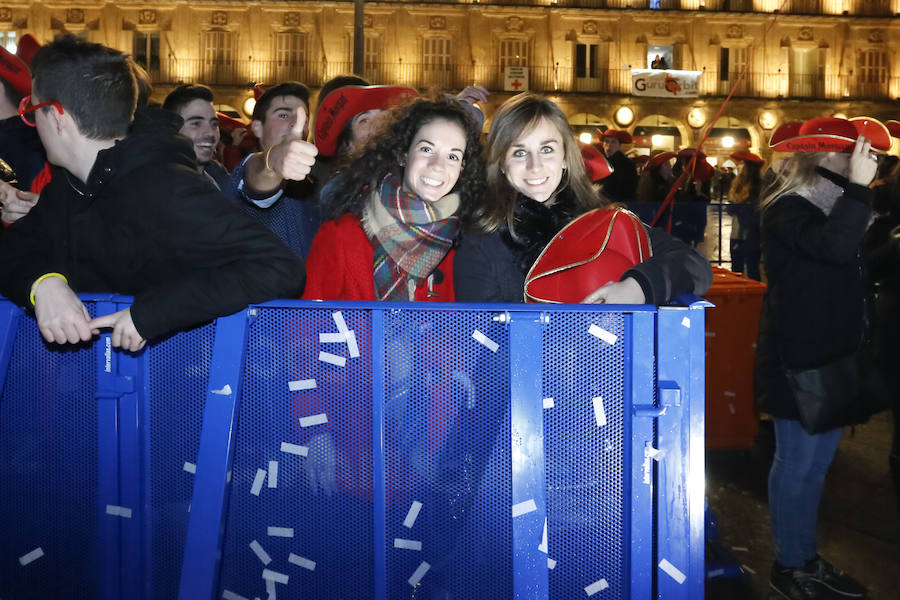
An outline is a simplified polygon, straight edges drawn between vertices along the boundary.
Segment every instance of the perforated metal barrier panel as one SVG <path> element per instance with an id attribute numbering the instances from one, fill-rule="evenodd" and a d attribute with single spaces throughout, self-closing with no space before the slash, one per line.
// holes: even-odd
<path id="1" fill-rule="evenodd" d="M 105 340 L 70 352 L 43 345 L 32 319 L 0 305 L 0 399 L 0 510 L 5 536 L 0 536 L 0 598 L 146 598 L 461 599 L 482 598 L 693 598 L 702 592 L 702 455 L 702 406 L 703 312 L 701 306 L 609 308 L 280 302 L 263 305 L 156 343 L 136 356 L 107 350 Z M 108 298 L 95 308 L 100 314 L 119 308 L 128 299 Z M 18 561 L 40 545 L 44 555 Z"/>

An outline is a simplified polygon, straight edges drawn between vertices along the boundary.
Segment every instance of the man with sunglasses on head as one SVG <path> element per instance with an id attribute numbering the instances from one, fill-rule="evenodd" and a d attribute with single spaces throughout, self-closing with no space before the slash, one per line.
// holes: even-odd
<path id="1" fill-rule="evenodd" d="M 112 328 L 112 345 L 131 351 L 141 350 L 147 340 L 240 310 L 248 304 L 297 295 L 304 279 L 303 266 L 270 232 L 232 206 L 198 169 L 190 141 L 177 135 L 178 119 L 173 115 L 169 127 L 161 127 L 158 121 L 132 122 L 138 92 L 128 57 L 115 50 L 66 35 L 40 49 L 33 61 L 32 99 L 18 111 L 35 124 L 50 162 L 57 166 L 52 181 L 44 188 L 36 208 L 7 229 L 0 244 L 0 292 L 16 302 L 34 310 L 39 328 L 46 341 L 62 344 L 88 341 L 103 328 Z M 135 296 L 131 308 L 92 319 L 75 292 L 119 293 Z"/>

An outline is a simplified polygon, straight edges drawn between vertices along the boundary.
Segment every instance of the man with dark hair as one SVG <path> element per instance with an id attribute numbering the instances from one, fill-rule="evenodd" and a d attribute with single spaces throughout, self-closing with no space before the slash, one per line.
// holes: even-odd
<path id="1" fill-rule="evenodd" d="M 621 151 L 622 144 L 632 144 L 632 138 L 628 131 L 608 129 L 600 134 L 603 153 L 613 168 L 613 173 L 602 181 L 602 189 L 605 196 L 613 202 L 626 202 L 633 201 L 636 195 L 638 180 L 638 174 L 633 162 Z"/>
<path id="2" fill-rule="evenodd" d="M 223 166 L 214 160 L 215 150 L 220 139 L 219 120 L 213 104 L 213 91 L 204 85 L 186 84 L 176 88 L 164 100 L 163 109 L 178 115 L 184 120 L 179 133 L 187 137 L 192 141 L 199 168 L 220 190 L 229 190 L 229 175 Z"/>
<path id="3" fill-rule="evenodd" d="M 16 174 L 16 186 L 22 190 L 27 190 L 35 176 L 44 166 L 44 153 L 36 132 L 22 122 L 18 115 L 17 109 L 22 98 L 29 95 L 31 90 L 31 77 L 27 65 L 15 55 L 0 46 L 0 159 L 4 160 Z"/>
<path id="4" fill-rule="evenodd" d="M 287 82 L 266 90 L 257 101 L 250 126 L 253 133 L 260 141 L 260 152 L 249 155 L 232 173 L 232 186 L 245 212 L 266 225 L 300 258 L 305 258 L 319 224 L 318 210 L 312 197 L 312 186 L 305 180 L 316 160 L 317 150 L 314 145 L 305 141 L 308 134 L 309 92 L 305 85 L 295 82 Z"/>
<path id="5" fill-rule="evenodd" d="M 129 59 L 116 50 L 65 36 L 40 49 L 34 60 L 32 105 L 19 112 L 34 121 L 56 173 L 32 211 L 8 228 L 0 244 L 0 292 L 18 303 L 33 308 L 40 331 L 47 342 L 76 343 L 89 340 L 103 328 L 112 328 L 112 345 L 131 351 L 138 351 L 150 339 L 237 311 L 248 304 L 297 294 L 304 280 L 303 267 L 272 234 L 240 213 L 195 169 L 196 162 L 188 140 L 177 135 L 176 117 L 165 127 L 157 121 L 138 121 L 129 132 L 136 101 L 136 86 Z M 73 290 L 135 295 L 133 306 L 122 311 L 92 319 Z"/>

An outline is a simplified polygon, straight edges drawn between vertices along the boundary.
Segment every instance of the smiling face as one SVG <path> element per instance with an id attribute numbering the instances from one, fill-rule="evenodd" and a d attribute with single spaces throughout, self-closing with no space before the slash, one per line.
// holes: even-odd
<path id="1" fill-rule="evenodd" d="M 510 185 L 520 193 L 539 202 L 552 202 L 552 198 L 562 178 L 565 162 L 565 150 L 562 135 L 552 122 L 545 118 L 540 120 L 536 126 L 523 132 L 508 149 L 504 161 L 505 175 Z"/>
<path id="2" fill-rule="evenodd" d="M 416 133 L 406 155 L 403 187 L 405 191 L 414 193 L 423 200 L 433 202 L 448 194 L 455 186 L 461 173 L 463 158 L 466 148 L 466 137 L 462 128 L 455 123 L 444 119 L 436 119 L 421 127 Z"/>
<path id="3" fill-rule="evenodd" d="M 198 164 L 205 165 L 211 161 L 220 136 L 218 118 L 212 104 L 204 99 L 195 99 L 183 106 L 179 113 L 184 122 L 179 132 L 192 140 Z"/>

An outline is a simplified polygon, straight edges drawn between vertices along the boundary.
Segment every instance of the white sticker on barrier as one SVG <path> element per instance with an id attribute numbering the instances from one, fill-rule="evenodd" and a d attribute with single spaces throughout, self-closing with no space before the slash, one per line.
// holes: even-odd
<path id="1" fill-rule="evenodd" d="M 183 465 L 183 470 L 187 472 L 192 474 L 196 474 L 196 464 L 186 461 L 185 461 Z"/>
<path id="2" fill-rule="evenodd" d="M 256 540 L 253 540 L 249 545 L 249 546 L 263 564 L 267 565 L 271 562 L 271 558 L 268 554 Z"/>
<path id="3" fill-rule="evenodd" d="M 340 332 L 328 332 L 324 333 L 319 333 L 319 339 L 320 343 L 345 343 L 347 340 L 345 334 Z"/>
<path id="4" fill-rule="evenodd" d="M 319 414 L 300 418 L 299 421 L 301 427 L 307 427 L 329 423 L 328 422 L 327 414 L 323 413 Z"/>
<path id="5" fill-rule="evenodd" d="M 210 393 L 218 395 L 223 395 L 227 396 L 232 394 L 232 389 L 228 383 L 223 388 L 210 390 Z"/>
<path id="6" fill-rule="evenodd" d="M 542 539 L 541 544 L 537 547 L 540 551 L 546 554 L 548 553 L 548 532 L 547 534 L 548 521 L 545 516 L 545 520 L 543 528 Z"/>
<path id="7" fill-rule="evenodd" d="M 307 379 L 303 380 L 289 381 L 288 384 L 289 391 L 297 391 L 315 389 L 317 386 L 315 379 Z"/>
<path id="8" fill-rule="evenodd" d="M 423 506 L 421 502 L 417 501 L 413 501 L 407 514 L 404 520 L 403 525 L 408 528 L 412 528 Z"/>
<path id="9" fill-rule="evenodd" d="M 271 526 L 267 526 L 267 535 L 271 537 L 279 537 L 294 538 L 294 528 Z"/>
<path id="10" fill-rule="evenodd" d="M 308 456 L 308 447 L 300 445 L 293 444 L 285 442 L 282 442 L 280 447 L 281 451 L 287 453 L 295 455 L 304 456 Z"/>
<path id="11" fill-rule="evenodd" d="M 602 397 L 593 397 L 592 400 L 594 414 L 596 423 L 598 427 L 607 425 L 607 421 Z"/>
<path id="12" fill-rule="evenodd" d="M 258 469 L 255 476 L 251 489 L 250 493 L 256 496 L 259 496 L 266 476 L 266 471 L 262 469 Z"/>
<path id="13" fill-rule="evenodd" d="M 346 359 L 345 357 L 322 351 L 320 351 L 318 357 L 319 361 L 325 362 L 339 367 L 343 367 L 346 366 Z"/>
<path id="14" fill-rule="evenodd" d="M 544 398 L 543 401 L 543 408 L 546 409 L 550 409 L 554 408 L 555 405 L 554 398 L 550 397 L 548 398 Z"/>
<path id="15" fill-rule="evenodd" d="M 285 574 L 274 571 L 268 569 L 264 569 L 262 573 L 262 578 L 268 580 L 285 585 L 287 585 L 289 581 L 289 576 Z"/>
<path id="16" fill-rule="evenodd" d="M 315 561 L 299 556 L 293 553 L 290 553 L 288 559 L 289 562 L 296 565 L 311 571 L 315 569 L 316 565 Z"/>
<path id="17" fill-rule="evenodd" d="M 553 570 L 557 564 L 557 561 L 553 559 L 548 557 L 547 559 L 547 563 L 548 569 Z"/>
<path id="18" fill-rule="evenodd" d="M 517 503 L 512 506 L 512 517 L 518 517 L 523 515 L 537 510 L 536 502 L 532 499 Z"/>
<path id="19" fill-rule="evenodd" d="M 679 584 L 683 584 L 687 577 L 676 567 L 666 559 L 664 557 L 658 565 L 660 569 L 671 577 Z"/>
<path id="20" fill-rule="evenodd" d="M 409 585 L 415 587 L 421 580 L 430 568 L 430 563 L 423 561 L 419 566 L 413 573 L 408 580 Z"/>
<path id="21" fill-rule="evenodd" d="M 614 345 L 617 340 L 617 336 L 614 334 L 602 328 L 595 324 L 592 324 L 589 329 L 589 333 L 600 339 L 610 345 Z"/>
<path id="22" fill-rule="evenodd" d="M 473 339 L 474 339 L 486 347 L 491 351 L 496 353 L 499 348 L 499 345 L 477 329 L 472 332 Z"/>
<path id="23" fill-rule="evenodd" d="M 690 329 L 691 323 L 690 319 L 688 317 L 684 317 L 681 322 L 681 325 L 689 329 Z"/>
<path id="24" fill-rule="evenodd" d="M 223 600 L 248 600 L 248 598 L 238 594 L 226 589 L 227 590 L 223 590 L 222 597 Z"/>
<path id="25" fill-rule="evenodd" d="M 132 509 L 115 505 L 107 504 L 106 507 L 106 514 L 126 518 L 132 518 Z"/>
<path id="26" fill-rule="evenodd" d="M 609 586 L 605 579 L 600 579 L 584 588 L 587 595 L 591 596 L 595 594 L 608 588 Z"/>
<path id="27" fill-rule="evenodd" d="M 347 340 L 348 351 L 351 358 L 356 358 L 360 356 L 360 352 L 354 330 L 347 331 Z"/>
<path id="28" fill-rule="evenodd" d="M 333 319 L 340 333 L 346 336 L 346 335 L 349 330 L 344 319 L 343 315 L 341 311 L 337 311 L 332 314 Z"/>
<path id="29" fill-rule="evenodd" d="M 21 566 L 25 566 L 38 559 L 45 555 L 41 547 L 39 547 L 18 558 L 18 560 Z"/>
<path id="30" fill-rule="evenodd" d="M 267 484 L 269 488 L 277 488 L 278 476 L 278 461 L 268 461 L 268 465 Z"/>
<path id="31" fill-rule="evenodd" d="M 411 540 L 399 538 L 394 538 L 394 548 L 421 551 L 422 549 L 422 541 Z"/>

